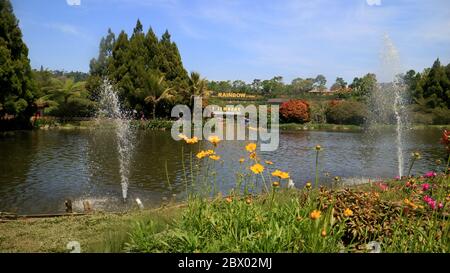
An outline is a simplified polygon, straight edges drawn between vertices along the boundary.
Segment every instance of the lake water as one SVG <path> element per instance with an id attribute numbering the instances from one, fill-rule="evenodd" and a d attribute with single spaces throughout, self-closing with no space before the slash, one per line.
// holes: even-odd
<path id="1" fill-rule="evenodd" d="M 64 200 L 69 199 L 74 200 L 74 210 L 80 210 L 82 200 L 89 199 L 96 210 L 118 210 L 134 206 L 133 202 L 122 203 L 122 197 L 115 135 L 111 129 L 59 130 L 17 131 L 9 135 L 0 137 L 0 211 L 14 212 L 22 214 L 64 212 Z M 329 183 L 335 175 L 344 178 L 369 178 L 373 179 L 393 177 L 397 175 L 397 165 L 394 130 L 367 132 L 338 132 L 316 131 L 284 132 L 280 133 L 280 145 L 278 151 L 261 153 L 262 159 L 274 161 L 272 169 L 277 168 L 289 172 L 297 187 L 301 187 L 309 180 L 314 180 L 315 145 L 320 144 L 324 149 L 320 154 L 321 183 Z M 172 140 L 169 132 L 155 131 L 139 131 L 131 164 L 129 192 L 130 201 L 139 197 L 147 207 L 157 205 L 167 198 L 184 198 L 185 187 L 180 148 L 184 145 L 185 168 L 190 169 L 190 149 L 194 156 L 199 148 L 205 149 L 212 145 L 204 141 L 191 146 Z M 405 135 L 405 155 L 407 159 L 412 151 L 419 151 L 423 156 L 414 166 L 413 173 L 421 174 L 436 167 L 435 160 L 444 158 L 445 151 L 439 142 L 441 130 L 432 129 L 408 131 Z M 222 141 L 216 151 L 222 158 L 216 164 L 218 184 L 222 191 L 227 191 L 234 185 L 236 170 L 244 166 L 238 162 L 239 158 L 247 156 L 245 149 L 246 141 Z M 166 164 L 173 189 L 169 191 L 166 175 Z"/>

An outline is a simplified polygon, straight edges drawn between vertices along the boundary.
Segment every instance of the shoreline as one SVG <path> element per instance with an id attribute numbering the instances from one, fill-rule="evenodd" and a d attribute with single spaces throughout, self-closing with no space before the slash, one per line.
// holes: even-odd
<path id="1" fill-rule="evenodd" d="M 284 131 L 288 132 L 293 131 L 326 131 L 349 132 L 360 132 L 366 130 L 367 127 L 358 125 L 344 124 L 316 123 L 280 123 L 279 126 L 280 131 Z M 53 129 L 61 129 L 63 130 L 78 129 L 109 128 L 109 126 L 98 126 L 98 123 L 93 119 L 89 120 L 57 122 L 53 121 L 49 123 L 45 123 L 34 127 L 34 129 L 44 130 Z M 132 125 L 142 130 L 148 130 L 161 131 L 170 130 L 173 123 L 173 121 L 165 119 L 152 119 L 143 121 L 139 120 L 132 120 Z M 406 129 L 408 130 L 445 129 L 450 127 L 450 124 L 442 125 L 435 125 L 413 124 Z M 378 125 L 371 128 L 383 130 L 395 128 L 395 125 Z M 10 131 L 5 131 L 4 133 Z"/>

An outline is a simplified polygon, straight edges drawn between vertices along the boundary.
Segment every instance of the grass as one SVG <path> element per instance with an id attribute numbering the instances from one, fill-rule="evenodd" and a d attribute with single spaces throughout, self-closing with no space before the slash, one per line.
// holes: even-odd
<path id="1" fill-rule="evenodd" d="M 156 221 L 160 223 L 171 221 L 179 212 L 172 208 L 167 208 L 155 211 L 134 211 L 122 214 L 102 213 L 94 213 L 90 215 L 81 216 L 46 218 L 41 218 L 0 222 L 0 252 L 70 252 L 66 247 L 70 241 L 77 241 L 80 243 L 82 252 L 122 252 L 128 239 L 128 233 L 136 221 L 145 221 L 149 220 Z"/>

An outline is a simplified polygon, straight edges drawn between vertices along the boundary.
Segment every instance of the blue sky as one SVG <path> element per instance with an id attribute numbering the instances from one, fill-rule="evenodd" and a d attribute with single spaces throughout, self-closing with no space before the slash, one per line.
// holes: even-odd
<path id="1" fill-rule="evenodd" d="M 150 25 L 159 36 L 168 29 L 179 48 L 186 69 L 198 71 L 206 78 L 212 80 L 240 79 L 249 82 L 256 78 L 267 79 L 277 75 L 283 76 L 286 83 L 297 77 L 314 77 L 319 73 L 325 75 L 330 86 L 338 75 L 351 83 L 352 78 L 372 71 L 381 75 L 380 56 L 383 44 L 383 35 L 388 34 L 398 50 L 403 70 L 410 69 L 421 70 L 430 66 L 437 57 L 445 64 L 450 63 L 450 1 L 444 0 L 344 0 L 340 1 L 328 0 L 280 0 L 274 1 L 258 0 L 222 1 L 208 0 L 38 0 L 11 0 L 29 50 L 29 55 L 33 67 L 38 68 L 42 65 L 51 69 L 89 71 L 89 59 L 97 56 L 99 39 L 105 35 L 109 26 L 117 35 L 122 29 L 130 33 L 139 17 L 146 31 Z"/>

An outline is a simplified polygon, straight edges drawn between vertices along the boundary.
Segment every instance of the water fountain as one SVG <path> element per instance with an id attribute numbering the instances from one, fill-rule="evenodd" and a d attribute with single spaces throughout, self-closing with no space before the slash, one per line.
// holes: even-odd
<path id="1" fill-rule="evenodd" d="M 121 180 L 122 194 L 123 199 L 126 200 L 128 191 L 129 177 L 129 167 L 133 149 L 135 134 L 131 125 L 130 115 L 121 108 L 117 91 L 113 87 L 106 79 L 104 81 L 100 89 L 99 98 L 99 109 L 97 117 L 100 119 L 110 119 L 114 124 L 114 128 L 116 136 L 119 162 L 119 168 Z"/>
<path id="2" fill-rule="evenodd" d="M 400 60 L 398 51 L 395 47 L 387 33 L 384 37 L 384 46 L 381 53 L 382 69 L 380 75 L 382 80 L 386 82 L 379 84 L 372 94 L 371 97 L 372 115 L 369 119 L 370 123 L 375 124 L 379 123 L 384 124 L 395 124 L 396 142 L 396 150 L 398 166 L 398 175 L 401 177 L 404 173 L 404 157 L 403 153 L 404 141 L 404 130 L 407 116 L 404 105 L 406 89 L 404 85 L 398 77 L 401 72 Z"/>

